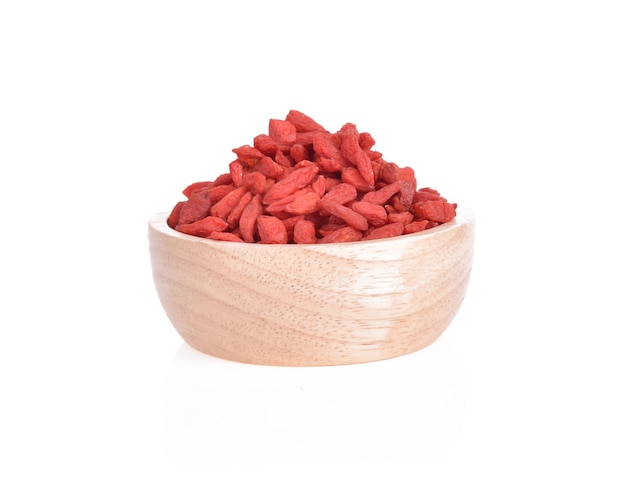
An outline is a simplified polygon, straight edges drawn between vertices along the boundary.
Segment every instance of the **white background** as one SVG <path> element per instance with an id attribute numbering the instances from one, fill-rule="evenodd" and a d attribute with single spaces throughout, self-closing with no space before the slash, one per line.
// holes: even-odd
<path id="1" fill-rule="evenodd" d="M 626 18 L 621 1 L 318 1 L 210 2 L 176 1 L 39 2 L 10 0 L 0 3 L 1 310 L 0 317 L 0 481 L 266 481 L 571 481 L 626 482 L 624 307 L 623 165 L 626 160 Z M 198 354 L 184 345 L 162 311 L 152 285 L 147 242 L 147 219 L 174 206 L 186 184 L 218 176 L 232 159 L 231 151 L 267 129 L 268 118 L 283 118 L 290 109 L 299 109 L 334 131 L 347 121 L 372 134 L 387 160 L 414 167 L 420 185 L 435 187 L 451 200 L 471 205 L 478 219 L 473 277 L 461 311 L 442 338 L 424 351 L 386 362 L 331 368 L 269 368 L 230 363 Z"/>

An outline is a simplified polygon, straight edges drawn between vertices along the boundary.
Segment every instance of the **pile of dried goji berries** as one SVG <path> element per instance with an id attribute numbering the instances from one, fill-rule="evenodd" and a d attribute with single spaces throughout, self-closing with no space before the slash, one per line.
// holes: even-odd
<path id="1" fill-rule="evenodd" d="M 374 140 L 369 133 L 359 132 L 354 124 L 346 123 L 337 133 L 331 133 L 311 118 L 299 111 L 291 110 L 284 120 L 270 119 L 268 133 L 255 136 L 253 146 L 245 145 L 233 150 L 237 158 L 229 164 L 229 172 L 219 176 L 213 181 L 192 183 L 183 192 L 187 199 L 177 203 L 168 218 L 168 225 L 180 232 L 210 239 L 269 244 L 346 242 L 384 238 L 414 233 L 454 220 L 457 205 L 449 202 L 434 189 L 417 187 L 414 169 L 383 160 L 382 153 L 373 150 Z"/>

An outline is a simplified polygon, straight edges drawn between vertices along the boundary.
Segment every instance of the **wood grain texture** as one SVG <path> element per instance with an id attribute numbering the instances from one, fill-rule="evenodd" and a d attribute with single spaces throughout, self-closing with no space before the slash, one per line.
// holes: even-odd
<path id="1" fill-rule="evenodd" d="M 166 226 L 167 213 L 156 214 L 149 222 L 149 244 L 154 282 L 161 303 L 168 317 L 182 338 L 195 349 L 220 358 L 255 364 L 293 366 L 314 366 L 356 363 L 387 359 L 416 351 L 434 342 L 453 320 L 464 298 L 471 274 L 474 237 L 474 217 L 470 208 L 459 205 L 456 219 L 452 222 L 424 232 L 382 240 L 319 245 L 264 245 L 207 240 L 179 233 Z"/>

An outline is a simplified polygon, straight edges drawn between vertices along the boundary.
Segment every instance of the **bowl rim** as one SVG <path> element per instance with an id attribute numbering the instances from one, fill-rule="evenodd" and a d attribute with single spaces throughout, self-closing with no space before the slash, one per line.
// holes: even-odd
<path id="1" fill-rule="evenodd" d="M 244 243 L 235 241 L 221 240 L 200 237 L 179 232 L 169 226 L 166 221 L 171 212 L 157 212 L 148 220 L 149 228 L 173 238 L 217 247 L 236 246 L 249 246 L 272 247 L 272 250 L 283 249 L 291 250 L 315 247 L 319 249 L 323 247 L 356 246 L 363 247 L 370 245 L 389 244 L 395 242 L 405 242 L 413 239 L 430 238 L 439 234 L 465 225 L 474 223 L 475 217 L 472 207 L 457 201 L 456 216 L 452 221 L 440 225 L 436 227 L 409 234 L 371 240 L 361 240 L 349 242 L 300 244 L 293 243 L 283 244 Z"/>

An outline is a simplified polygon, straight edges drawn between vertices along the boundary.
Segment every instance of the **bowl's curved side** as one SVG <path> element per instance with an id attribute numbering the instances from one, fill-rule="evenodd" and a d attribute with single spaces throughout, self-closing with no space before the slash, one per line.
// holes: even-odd
<path id="1" fill-rule="evenodd" d="M 474 218 L 470 208 L 462 207 L 455 221 L 432 232 L 370 242 L 328 245 L 279 246 L 212 241 L 181 234 L 169 228 L 164 214 L 153 217 L 149 224 L 149 242 L 154 282 L 159 298 L 168 317 L 183 339 L 198 350 L 221 358 L 256 364 L 293 366 L 334 365 L 379 360 L 414 352 L 434 342 L 451 322 L 462 303 L 470 279 L 474 237 Z"/>

